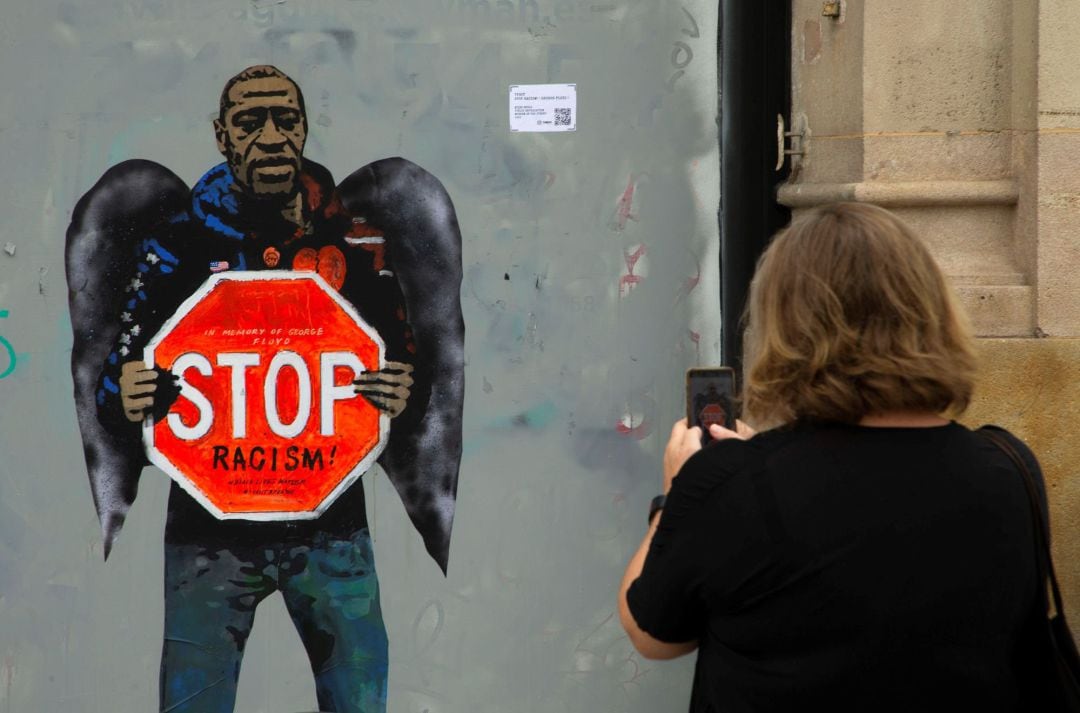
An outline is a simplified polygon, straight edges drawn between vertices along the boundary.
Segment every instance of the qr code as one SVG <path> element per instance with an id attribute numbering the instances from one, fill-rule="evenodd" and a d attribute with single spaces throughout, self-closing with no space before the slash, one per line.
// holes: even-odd
<path id="1" fill-rule="evenodd" d="M 570 126 L 571 122 L 571 108 L 554 108 L 554 126 Z"/>

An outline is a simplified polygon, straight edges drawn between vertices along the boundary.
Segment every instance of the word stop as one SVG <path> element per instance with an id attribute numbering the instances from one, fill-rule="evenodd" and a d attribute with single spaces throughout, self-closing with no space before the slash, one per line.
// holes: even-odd
<path id="1" fill-rule="evenodd" d="M 307 363 L 301 355 L 292 351 L 280 351 L 275 354 L 269 363 L 263 383 L 263 395 L 266 423 L 272 433 L 284 438 L 295 438 L 305 431 L 312 413 L 313 384 Z M 213 375 L 213 366 L 208 358 L 200 353 L 189 352 L 177 356 L 172 365 L 172 372 L 177 375 L 182 397 L 190 401 L 198 411 L 198 417 L 194 424 L 186 426 L 179 414 L 171 412 L 167 417 L 168 425 L 177 438 L 189 441 L 201 439 L 211 431 L 214 421 L 214 406 L 204 393 L 187 381 L 185 374 L 191 369 L 208 378 Z M 334 416 L 334 402 L 357 397 L 353 384 L 335 385 L 335 368 L 348 367 L 356 376 L 367 369 L 354 353 L 342 351 L 332 351 L 319 354 L 319 433 L 323 436 L 335 435 Z M 217 366 L 230 369 L 230 390 L 233 438 L 244 438 L 247 434 L 247 369 L 260 365 L 260 354 L 248 352 L 228 352 L 217 355 Z M 287 369 L 295 372 L 298 402 L 296 415 L 289 423 L 284 422 L 278 411 L 278 390 L 282 372 Z"/>

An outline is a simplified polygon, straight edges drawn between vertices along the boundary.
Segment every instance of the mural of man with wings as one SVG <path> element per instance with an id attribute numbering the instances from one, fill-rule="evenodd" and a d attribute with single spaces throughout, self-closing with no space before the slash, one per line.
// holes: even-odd
<path id="1" fill-rule="evenodd" d="M 385 368 L 359 375 L 355 390 L 392 419 L 389 441 L 379 460 L 434 560 L 446 571 L 461 449 L 464 328 L 460 309 L 461 237 L 453 205 L 438 179 L 401 158 L 384 159 L 360 168 L 336 186 L 328 170 L 302 156 L 308 126 L 302 93 L 295 81 L 271 65 L 248 67 L 226 82 L 214 130 L 224 162 L 210 169 L 191 189 L 166 168 L 146 160 L 127 161 L 111 168 L 77 204 L 67 236 L 66 263 L 74 339 L 72 359 L 76 406 L 92 488 L 108 555 L 135 498 L 140 473 L 147 462 L 139 425 L 149 414 L 160 420 L 182 393 L 171 373 L 142 362 L 143 348 L 175 310 L 214 272 L 266 269 L 316 271 L 378 332 L 386 347 Z M 310 657 L 320 711 L 385 711 L 387 651 L 361 478 L 314 519 L 266 522 L 218 519 L 173 482 L 165 534 L 165 627 L 160 690 L 161 710 L 173 713 L 232 712 L 240 663 L 259 601 L 279 590 Z"/>

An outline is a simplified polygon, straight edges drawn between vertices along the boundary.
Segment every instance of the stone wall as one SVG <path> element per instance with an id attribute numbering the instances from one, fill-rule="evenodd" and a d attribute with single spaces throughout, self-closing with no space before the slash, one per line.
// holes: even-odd
<path id="1" fill-rule="evenodd" d="M 1031 445 L 1042 461 L 1049 489 L 1056 563 L 1074 621 L 1080 614 L 1080 450 L 1073 433 L 1080 418 L 1080 172 L 1074 168 L 1080 155 L 1080 72 L 1075 41 L 1080 25 L 1080 5 L 1063 0 L 980 0 L 884 2 L 842 2 L 840 17 L 825 17 L 821 0 L 792 0 L 792 110 L 788 125 L 804 135 L 793 138 L 792 177 L 779 191 L 780 201 L 796 210 L 836 200 L 868 201 L 894 209 L 924 236 L 955 287 L 980 338 L 981 372 L 976 400 L 964 420 L 971 424 L 994 422 L 1013 430 Z"/>

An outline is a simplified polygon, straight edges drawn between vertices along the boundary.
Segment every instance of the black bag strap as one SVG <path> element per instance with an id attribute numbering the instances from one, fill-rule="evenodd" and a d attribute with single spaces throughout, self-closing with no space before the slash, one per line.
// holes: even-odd
<path id="1" fill-rule="evenodd" d="M 1052 555 L 1048 539 L 1049 528 L 1040 503 L 1039 492 L 1030 469 L 1011 443 L 992 427 L 984 427 L 978 430 L 1009 457 L 1021 474 L 1027 492 L 1032 519 L 1034 525 L 1038 564 L 1040 572 L 1040 580 L 1048 585 L 1050 598 L 1047 602 L 1047 618 L 1052 619 L 1056 616 L 1064 617 L 1064 610 L 1059 587 L 1054 569 Z M 1053 611 L 1048 611 L 1052 603 Z"/>

